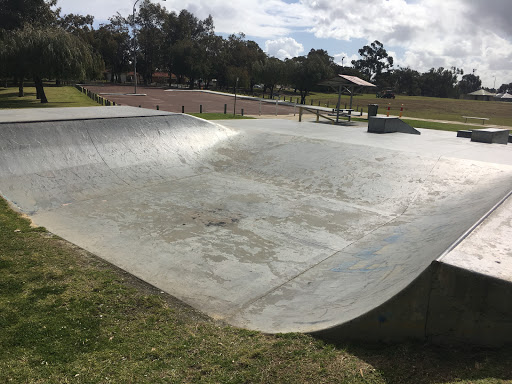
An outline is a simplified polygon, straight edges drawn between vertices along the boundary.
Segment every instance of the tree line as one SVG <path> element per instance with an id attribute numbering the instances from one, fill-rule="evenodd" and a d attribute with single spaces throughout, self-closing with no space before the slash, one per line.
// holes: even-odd
<path id="1" fill-rule="evenodd" d="M 110 82 L 121 82 L 121 75 L 133 70 L 134 51 L 137 56 L 137 68 L 144 84 L 151 84 L 155 73 L 166 72 L 170 82 L 173 74 L 178 83 L 207 88 L 215 78 L 217 87 L 227 89 L 239 86 L 252 92 L 257 84 L 273 95 L 276 87 L 288 86 L 300 93 L 302 103 L 310 91 L 318 89 L 318 82 L 340 73 L 358 76 L 371 81 L 382 88 L 393 88 L 396 93 L 441 97 L 453 97 L 479 89 L 482 83 L 475 74 L 465 74 L 458 68 L 436 68 L 422 74 L 410 68 L 393 68 L 393 59 L 378 40 L 358 50 L 361 59 L 352 61 L 352 67 L 340 67 L 326 51 L 313 49 L 306 55 L 283 60 L 268 56 L 256 42 L 246 39 L 243 33 L 233 34 L 225 38 L 215 34 L 213 17 L 200 20 L 189 11 L 171 12 L 149 0 L 142 1 L 135 15 L 124 16 L 118 13 L 109 18 L 109 22 L 94 28 L 94 16 L 71 14 L 62 15 L 56 0 L 0 0 L 0 77 L 14 80 L 19 85 L 19 94 L 23 95 L 23 82 L 29 78 L 36 85 L 37 97 L 46 102 L 42 79 L 86 81 L 102 78 L 105 70 L 110 73 Z M 136 39 L 131 38 L 136 30 Z"/>

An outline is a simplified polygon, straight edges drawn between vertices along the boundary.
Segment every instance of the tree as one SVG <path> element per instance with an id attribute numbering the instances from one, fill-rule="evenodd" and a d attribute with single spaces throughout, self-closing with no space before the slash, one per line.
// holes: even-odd
<path id="1" fill-rule="evenodd" d="M 257 82 L 253 72 L 253 64 L 266 59 L 266 55 L 256 42 L 249 40 L 245 40 L 245 36 L 242 32 L 237 35 L 233 34 L 226 39 L 221 57 L 223 67 L 223 71 L 219 75 L 219 83 L 223 86 L 230 86 L 235 87 L 236 79 L 238 77 L 240 86 L 253 88 L 254 84 Z"/>
<path id="2" fill-rule="evenodd" d="M 137 29 L 137 43 L 140 48 L 136 50 L 141 57 L 137 59 L 138 67 L 143 78 L 145 84 L 151 83 L 153 74 L 157 68 L 163 67 L 163 58 L 162 51 L 164 43 L 164 37 L 163 26 L 166 20 L 166 11 L 158 4 L 153 4 L 150 0 L 145 0 L 141 5 L 135 21 L 139 26 Z"/>
<path id="3" fill-rule="evenodd" d="M 286 68 L 284 62 L 276 58 L 272 57 L 267 59 L 263 61 L 258 61 L 253 64 L 253 68 L 252 72 L 256 81 L 264 84 L 264 89 L 269 88 L 271 96 L 274 92 L 274 89 L 277 84 L 280 83 L 282 84 L 286 82 L 285 76 L 285 72 Z"/>
<path id="4" fill-rule="evenodd" d="M 35 27 L 48 27 L 56 24 L 60 9 L 52 10 L 58 0 L 51 0 L 47 1 L 43 0 L 0 0 L 0 6 L 2 19 L 0 28 L 7 31 L 21 29 L 25 24 L 29 24 Z"/>
<path id="5" fill-rule="evenodd" d="M 480 77 L 473 74 L 465 74 L 467 75 L 463 75 L 461 81 L 458 83 L 460 92 L 464 94 L 467 94 L 475 91 L 481 88 L 482 83 Z"/>
<path id="6" fill-rule="evenodd" d="M 178 82 L 183 82 L 186 76 L 190 81 L 190 87 L 193 87 L 195 79 L 210 77 L 214 65 L 212 61 L 221 47 L 219 44 L 219 39 L 215 37 L 213 32 L 214 28 L 211 15 L 204 20 L 200 20 L 187 10 L 182 10 L 178 15 L 174 12 L 168 13 L 163 24 L 163 34 L 165 42 L 163 52 L 163 65 L 167 70 L 170 76 L 174 72 L 178 78 Z"/>
<path id="7" fill-rule="evenodd" d="M 102 57 L 105 63 L 106 68 L 110 69 L 111 77 L 111 82 L 120 81 L 120 75 L 129 68 L 129 64 L 131 55 L 130 48 L 130 37 L 128 27 L 128 21 L 119 14 L 110 18 L 108 24 L 101 25 L 97 30 L 93 31 L 93 39 L 92 44 L 94 48 Z"/>
<path id="8" fill-rule="evenodd" d="M 34 28 L 28 25 L 20 30 L 9 31 L 5 36 L 3 43 L 2 59 L 11 74 L 22 78 L 29 77 L 33 78 L 36 88 L 37 97 L 44 103 L 48 103 L 43 86 L 42 78 L 84 79 L 89 71 L 93 70 L 95 62 L 88 45 L 77 37 L 59 28 Z"/>
<path id="9" fill-rule="evenodd" d="M 306 97 L 315 85 L 322 81 L 335 75 L 332 67 L 333 59 L 332 57 L 328 56 L 324 50 L 316 50 L 312 49 L 305 58 L 304 56 L 287 60 L 287 65 L 290 76 L 290 82 L 296 90 L 299 90 L 301 97 L 301 104 L 304 104 Z"/>
<path id="10" fill-rule="evenodd" d="M 464 73 L 460 69 L 453 67 L 450 69 L 446 69 L 441 67 L 437 69 L 432 68 L 427 72 L 421 75 L 422 96 L 440 97 L 444 98 L 449 97 L 454 97 L 456 93 L 455 86 L 458 80 L 457 75 Z"/>
<path id="11" fill-rule="evenodd" d="M 512 82 L 507 84 L 505 83 L 500 86 L 498 90 L 498 93 L 504 93 L 510 91 L 508 90 L 512 91 Z"/>
<path id="12" fill-rule="evenodd" d="M 362 58 L 362 59 L 351 61 L 354 68 L 362 72 L 366 76 L 368 80 L 373 80 L 374 77 L 380 75 L 385 70 L 389 70 L 393 65 L 393 57 L 389 56 L 387 52 L 379 41 L 375 40 L 374 42 L 358 50 L 359 54 Z"/>
<path id="13" fill-rule="evenodd" d="M 421 76 L 419 72 L 408 67 L 403 68 L 398 68 L 393 71 L 393 78 L 394 82 L 393 87 L 396 93 L 404 93 L 410 96 L 419 95 L 421 94 L 420 81 Z"/>

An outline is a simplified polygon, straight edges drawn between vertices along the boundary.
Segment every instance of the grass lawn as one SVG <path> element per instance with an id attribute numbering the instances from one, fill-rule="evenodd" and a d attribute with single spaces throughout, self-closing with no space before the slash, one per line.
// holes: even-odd
<path id="1" fill-rule="evenodd" d="M 398 116 L 403 104 L 404 112 L 404 118 L 415 118 L 451 121 L 462 124 L 465 120 L 462 116 L 484 117 L 490 119 L 485 125 L 497 125 L 512 126 L 512 103 L 504 102 L 467 100 L 442 98 L 397 95 L 396 99 L 377 99 L 373 93 L 353 96 L 353 109 L 362 109 L 366 112 L 369 104 L 379 104 L 379 114 L 385 114 L 389 104 L 391 106 L 390 115 Z M 338 96 L 334 93 L 324 93 L 314 92 L 306 97 L 306 105 L 310 106 L 312 100 L 313 106 L 336 107 Z M 279 98 L 294 102 L 298 100 L 299 94 L 291 92 L 282 92 Z M 350 97 L 342 94 L 341 101 L 341 107 L 349 107 Z M 472 123 L 478 123 L 478 120 L 471 120 Z"/>
<path id="2" fill-rule="evenodd" d="M 12 211 L 0 197 L 0 382 L 7 383 L 304 383 L 467 383 L 484 384 L 512 382 L 512 347 L 493 350 L 462 348 L 443 348 L 417 343 L 393 345 L 342 344 L 334 345 L 302 334 L 266 335 L 256 332 L 239 329 L 215 322 L 178 301 L 40 228 L 31 227 L 29 221 Z"/>
<path id="3" fill-rule="evenodd" d="M 250 117 L 238 115 L 229 114 L 217 113 L 190 113 L 188 114 L 197 117 L 199 117 L 206 120 L 218 120 L 237 119 L 255 119 L 252 117 Z"/>
<path id="4" fill-rule="evenodd" d="M 80 92 L 75 88 L 71 86 L 63 86 L 59 87 L 53 86 L 46 86 L 44 89 L 49 102 L 45 104 L 40 103 L 40 100 L 36 100 L 36 91 L 34 87 L 25 87 L 24 90 L 25 96 L 20 98 L 18 95 L 18 87 L 4 88 L 0 88 L 0 109 L 21 108 L 41 108 L 64 107 L 77 107 L 98 106 L 100 105 Z"/>

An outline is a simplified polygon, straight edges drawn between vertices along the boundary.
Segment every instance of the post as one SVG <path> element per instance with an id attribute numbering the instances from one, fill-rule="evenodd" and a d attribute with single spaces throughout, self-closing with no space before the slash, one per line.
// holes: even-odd
<path id="1" fill-rule="evenodd" d="M 159 105 L 157 105 L 156 108 L 156 110 L 159 110 Z"/>
<path id="2" fill-rule="evenodd" d="M 262 102 L 263 101 L 259 100 L 259 116 L 261 116 L 261 108 Z"/>
<path id="3" fill-rule="evenodd" d="M 402 118 L 403 114 L 403 110 L 404 108 L 402 103 L 401 106 L 399 117 Z"/>
<path id="4" fill-rule="evenodd" d="M 244 116 L 244 110 L 242 107 L 241 112 L 241 116 Z"/>
<path id="5" fill-rule="evenodd" d="M 224 104 L 224 114 L 228 113 L 227 112 L 227 104 Z"/>
<path id="6" fill-rule="evenodd" d="M 341 104 L 341 97 L 342 87 L 340 84 L 338 91 L 338 99 L 336 108 L 337 110 L 336 119 L 336 123 L 340 122 L 339 121 L 339 112 Z"/>
<path id="7" fill-rule="evenodd" d="M 182 106 L 182 113 L 185 113 L 185 108 L 186 107 Z"/>
<path id="8" fill-rule="evenodd" d="M 316 121 L 318 124 L 319 120 L 319 111 L 317 108 L 316 113 Z"/>
<path id="9" fill-rule="evenodd" d="M 139 0 L 136 0 L 133 6 L 132 18 L 133 26 L 133 32 L 134 36 L 133 41 L 134 61 L 134 94 L 137 94 L 137 70 L 136 66 L 137 64 L 136 43 L 136 29 L 135 16 L 136 4 L 137 4 Z"/>
<path id="10" fill-rule="evenodd" d="M 236 106 L 237 96 L 236 92 L 239 78 L 238 77 L 236 78 L 235 89 L 234 108 L 233 115 L 236 115 Z"/>
<path id="11" fill-rule="evenodd" d="M 203 109 L 201 104 L 200 107 L 200 113 L 202 113 L 202 109 Z"/>
<path id="12" fill-rule="evenodd" d="M 301 107 L 299 107 L 299 122 L 303 121 L 302 120 L 303 108 Z"/>
<path id="13" fill-rule="evenodd" d="M 277 117 L 277 113 L 278 111 L 277 112 L 278 108 L 278 99 L 276 99 L 275 110 L 275 114 Z"/>
<path id="14" fill-rule="evenodd" d="M 387 117 L 391 116 L 390 115 L 390 109 L 391 107 L 389 102 L 388 104 L 387 113 Z"/>

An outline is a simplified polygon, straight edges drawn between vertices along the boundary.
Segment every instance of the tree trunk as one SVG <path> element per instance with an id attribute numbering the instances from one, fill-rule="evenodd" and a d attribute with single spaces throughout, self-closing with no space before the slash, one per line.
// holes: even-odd
<path id="1" fill-rule="evenodd" d="M 38 95 L 41 101 L 41 103 L 48 103 L 48 101 L 45 94 L 43 86 L 42 79 L 37 77 L 38 78 L 34 78 L 34 80 L 36 88 L 37 95 Z"/>
<path id="2" fill-rule="evenodd" d="M 19 81 L 18 85 L 19 91 L 18 93 L 18 97 L 24 97 L 24 84 L 23 79 L 22 77 Z"/>

